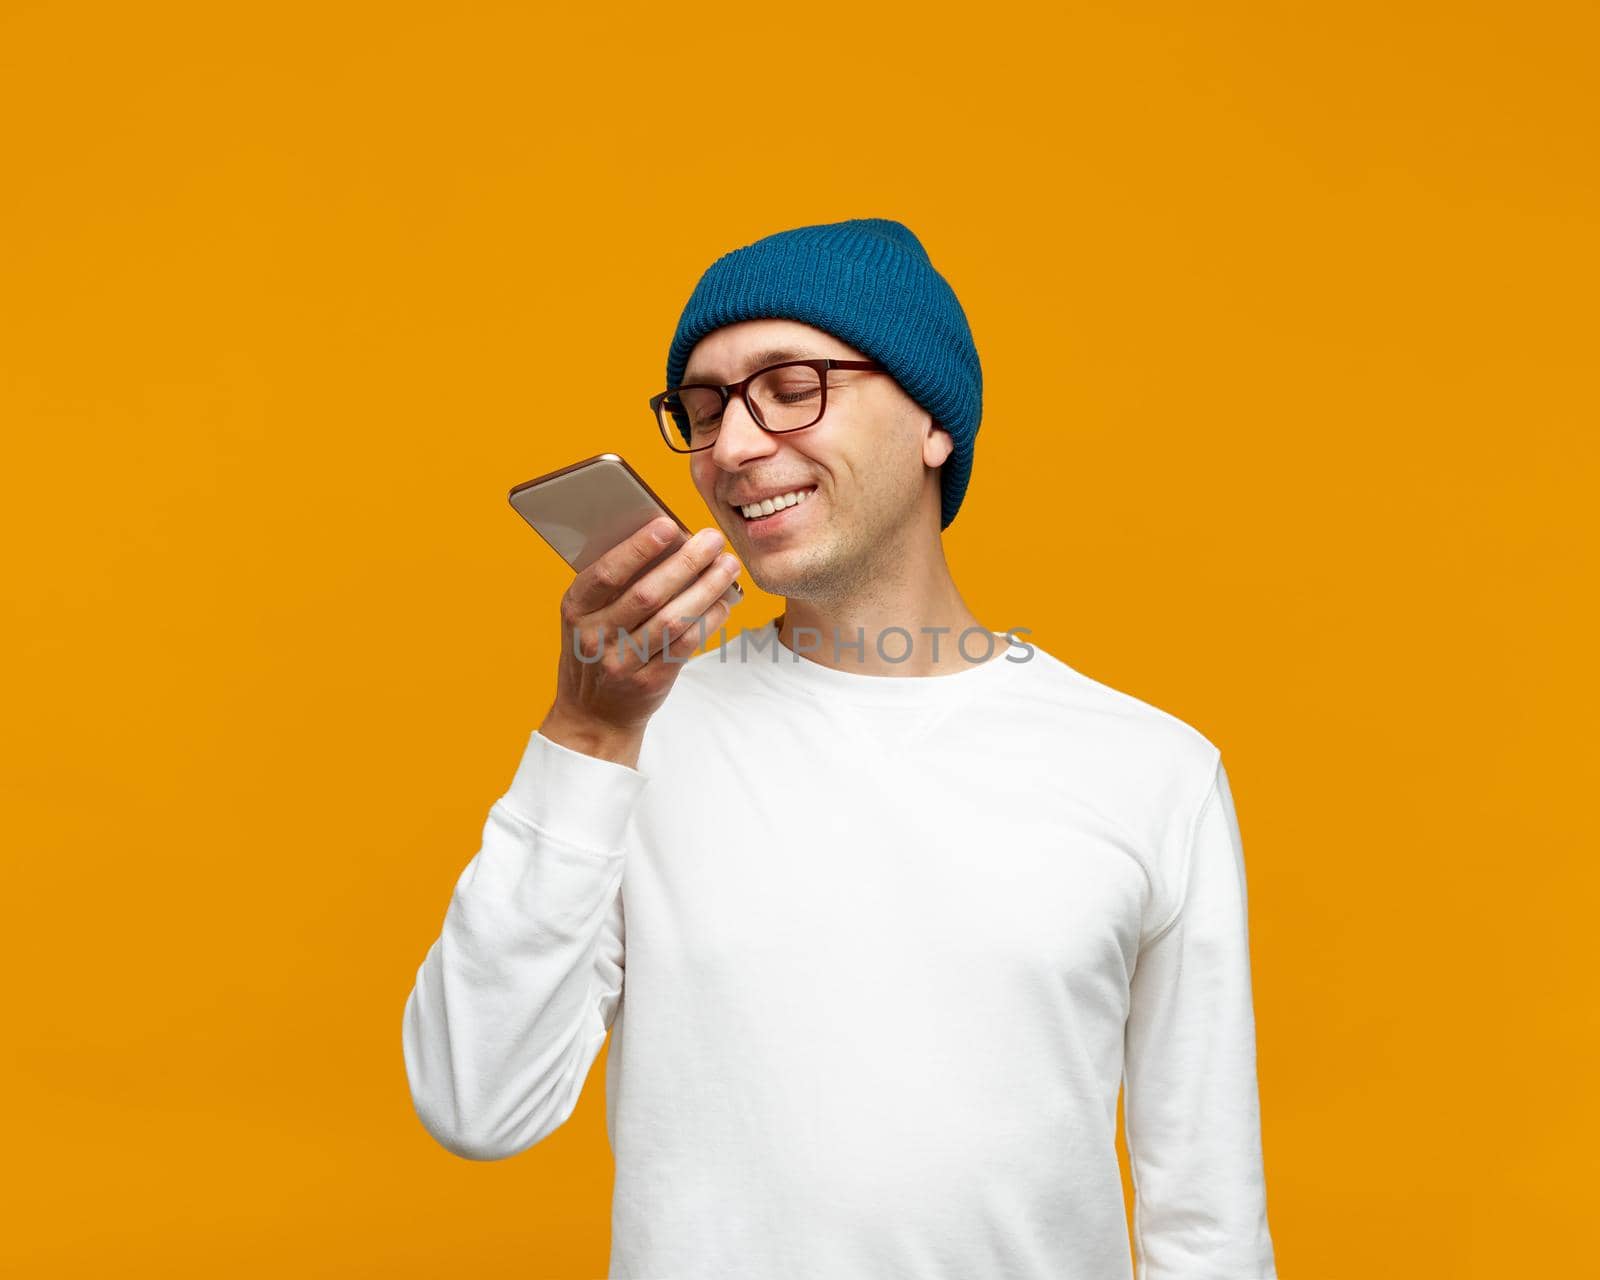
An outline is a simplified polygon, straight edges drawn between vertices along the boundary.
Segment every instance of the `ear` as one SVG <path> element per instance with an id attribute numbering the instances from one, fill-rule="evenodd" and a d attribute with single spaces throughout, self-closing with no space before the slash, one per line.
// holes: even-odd
<path id="1" fill-rule="evenodd" d="M 926 466 L 937 469 L 950 455 L 954 448 L 953 437 L 945 430 L 930 421 L 930 429 L 923 442 L 922 455 Z"/>

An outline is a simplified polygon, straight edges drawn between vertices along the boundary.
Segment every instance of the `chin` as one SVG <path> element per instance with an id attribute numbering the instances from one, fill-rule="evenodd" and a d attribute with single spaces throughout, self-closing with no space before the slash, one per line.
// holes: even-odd
<path id="1" fill-rule="evenodd" d="M 830 598 L 849 585 L 852 576 L 827 549 L 806 546 L 756 554 L 744 565 L 751 580 L 768 594 L 799 600 L 820 600 Z"/>

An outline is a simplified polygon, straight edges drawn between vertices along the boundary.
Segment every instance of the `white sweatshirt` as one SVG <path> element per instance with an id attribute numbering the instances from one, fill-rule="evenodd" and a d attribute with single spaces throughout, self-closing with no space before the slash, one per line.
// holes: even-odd
<path id="1" fill-rule="evenodd" d="M 998 632 L 994 659 L 935 676 L 874 675 L 826 666 L 777 643 L 776 618 L 689 659 L 646 731 L 637 769 L 572 751 L 534 732 L 462 875 L 403 1012 L 403 1055 L 414 1106 L 428 1133 L 457 1156 L 494 1161 L 525 1151 L 567 1120 L 608 1031 L 607 1128 L 615 1164 L 609 1280 L 1118 1280 L 1134 1274 L 1114 1134 L 1120 1083 L 1136 1192 L 1134 1241 L 1139 1280 L 1275 1280 L 1261 1150 L 1244 856 L 1219 750 L 1187 724 Z"/>

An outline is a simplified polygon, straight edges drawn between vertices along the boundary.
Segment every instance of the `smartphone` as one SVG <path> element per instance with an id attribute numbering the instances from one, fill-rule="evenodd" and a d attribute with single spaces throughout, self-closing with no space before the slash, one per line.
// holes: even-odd
<path id="1" fill-rule="evenodd" d="M 602 453 L 514 486 L 509 493 L 510 504 L 575 573 L 582 571 L 616 545 L 664 514 L 688 537 L 692 532 L 626 461 L 616 453 Z M 723 595 L 732 605 L 743 598 L 743 588 L 735 580 Z"/>

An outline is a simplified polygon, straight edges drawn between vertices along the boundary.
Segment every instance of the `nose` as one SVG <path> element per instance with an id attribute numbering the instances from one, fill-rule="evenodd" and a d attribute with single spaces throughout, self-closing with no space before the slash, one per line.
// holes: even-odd
<path id="1" fill-rule="evenodd" d="M 724 409 L 716 438 L 710 451 L 715 462 L 726 470 L 735 470 L 748 459 L 770 455 L 776 448 L 776 439 L 753 420 L 741 396 L 732 395 Z"/>

